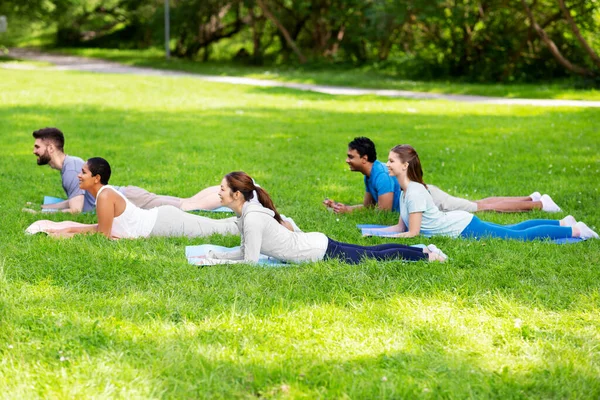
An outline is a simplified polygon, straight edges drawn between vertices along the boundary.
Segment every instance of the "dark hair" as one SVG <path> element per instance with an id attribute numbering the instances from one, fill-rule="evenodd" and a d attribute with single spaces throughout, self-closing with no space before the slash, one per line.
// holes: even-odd
<path id="1" fill-rule="evenodd" d="M 253 193 L 255 190 L 258 196 L 258 201 L 266 208 L 270 209 L 275 213 L 274 217 L 280 224 L 282 220 L 280 215 L 277 211 L 268 193 L 263 189 L 256 185 L 253 179 L 249 175 L 242 171 L 237 171 L 229 173 L 225 177 L 228 185 L 233 192 L 239 191 L 243 195 L 245 200 L 248 201 L 254 197 Z"/>
<path id="2" fill-rule="evenodd" d="M 427 186 L 423 180 L 423 172 L 420 160 L 418 155 L 416 151 L 412 146 L 408 145 L 398 145 L 391 149 L 391 151 L 397 154 L 402 162 L 408 162 L 409 166 L 407 171 L 407 175 L 410 180 L 420 183 L 427 188 Z"/>
<path id="3" fill-rule="evenodd" d="M 109 164 L 105 159 L 98 157 L 94 157 L 87 160 L 87 164 L 88 168 L 93 176 L 100 175 L 100 181 L 103 185 L 107 185 L 109 181 L 111 174 L 111 168 Z"/>
<path id="4" fill-rule="evenodd" d="M 349 148 L 357 151 L 360 157 L 367 156 L 367 160 L 371 163 L 377 161 L 376 149 L 374 144 L 369 138 L 365 137 L 355 137 L 348 145 Z"/>
<path id="5" fill-rule="evenodd" d="M 51 127 L 47 127 L 34 131 L 32 134 L 35 139 L 41 139 L 45 141 L 51 141 L 55 146 L 60 151 L 64 152 L 64 135 L 59 129 Z"/>

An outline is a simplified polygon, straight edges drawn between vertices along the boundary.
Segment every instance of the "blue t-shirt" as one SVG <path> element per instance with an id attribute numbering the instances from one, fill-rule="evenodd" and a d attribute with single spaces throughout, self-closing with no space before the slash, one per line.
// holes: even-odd
<path id="1" fill-rule="evenodd" d="M 95 207 L 95 198 L 88 192 L 79 188 L 79 181 L 77 176 L 81 171 L 83 164 L 85 163 L 81 158 L 67 155 L 64 160 L 62 169 L 61 170 L 62 185 L 68 199 L 70 199 L 79 195 L 84 195 L 84 199 L 83 212 L 87 212 L 93 210 Z"/>
<path id="2" fill-rule="evenodd" d="M 377 160 L 374 163 L 369 177 L 365 176 L 364 181 L 367 193 L 370 193 L 376 203 L 378 203 L 379 196 L 388 193 L 393 193 L 393 206 L 392 210 L 399 213 L 399 199 L 401 190 L 397 179 L 389 175 L 386 165 Z"/>

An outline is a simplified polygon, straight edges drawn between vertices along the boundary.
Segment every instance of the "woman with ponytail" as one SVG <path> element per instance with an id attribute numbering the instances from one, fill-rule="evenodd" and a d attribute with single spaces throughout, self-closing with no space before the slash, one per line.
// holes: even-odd
<path id="1" fill-rule="evenodd" d="M 509 239 L 531 240 L 543 238 L 555 239 L 576 237 L 597 239 L 598 235 L 582 222 L 576 222 L 572 216 L 568 216 L 560 220 L 530 220 L 514 225 L 501 225 L 483 221 L 477 217 L 465 211 L 456 211 L 442 212 L 435 205 L 427 186 L 423 180 L 423 172 L 418 154 L 411 145 L 398 145 L 390 150 L 387 166 L 390 175 L 397 178 L 402 190 L 400 197 L 400 216 L 398 224 L 390 227 L 372 230 L 384 233 L 389 237 L 413 237 L 422 233 L 426 235 L 442 235 L 456 237 L 495 237 Z"/>
<path id="2" fill-rule="evenodd" d="M 294 262 L 319 261 L 325 259 L 338 259 L 353 264 L 359 263 L 364 257 L 380 260 L 415 260 L 444 261 L 447 257 L 434 246 L 423 249 L 393 243 L 376 246 L 361 246 L 337 242 L 318 232 L 294 232 L 284 228 L 281 224 L 281 217 L 267 192 L 256 185 L 250 176 L 243 172 L 233 172 L 226 175 L 222 181 L 219 194 L 222 205 L 230 208 L 238 215 L 237 223 L 241 236 L 241 246 L 239 251 L 226 253 L 209 252 L 206 258 L 248 263 L 257 263 L 261 253 L 283 261 Z"/>

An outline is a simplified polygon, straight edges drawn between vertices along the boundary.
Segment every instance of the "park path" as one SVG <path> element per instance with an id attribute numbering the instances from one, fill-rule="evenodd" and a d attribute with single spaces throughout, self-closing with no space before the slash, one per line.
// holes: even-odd
<path id="1" fill-rule="evenodd" d="M 439 99 L 452 101 L 484 104 L 523 105 L 549 107 L 600 107 L 600 101 L 569 100 L 551 99 L 517 99 L 468 95 L 430 93 L 399 90 L 371 89 L 324 85 L 293 83 L 229 76 L 221 76 L 207 75 L 142 67 L 134 67 L 99 59 L 94 59 L 76 56 L 46 53 L 29 49 L 9 49 L 9 56 L 20 59 L 49 62 L 54 65 L 53 70 L 70 70 L 100 73 L 127 74 L 156 76 L 190 77 L 207 81 L 223 83 L 264 87 L 279 87 L 323 93 L 333 95 L 373 95 L 385 97 L 420 99 Z"/>

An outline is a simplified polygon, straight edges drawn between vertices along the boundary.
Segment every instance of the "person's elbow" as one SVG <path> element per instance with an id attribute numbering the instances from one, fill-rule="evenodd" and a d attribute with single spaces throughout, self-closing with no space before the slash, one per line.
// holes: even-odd
<path id="1" fill-rule="evenodd" d="M 378 202 L 378 209 L 382 211 L 391 211 L 393 207 L 391 203 L 389 204 L 380 202 L 379 204 Z"/>
<path id="2" fill-rule="evenodd" d="M 409 237 L 410 238 L 418 236 L 420 233 L 420 231 L 418 230 L 410 230 L 410 229 L 405 233 L 405 237 Z"/>

